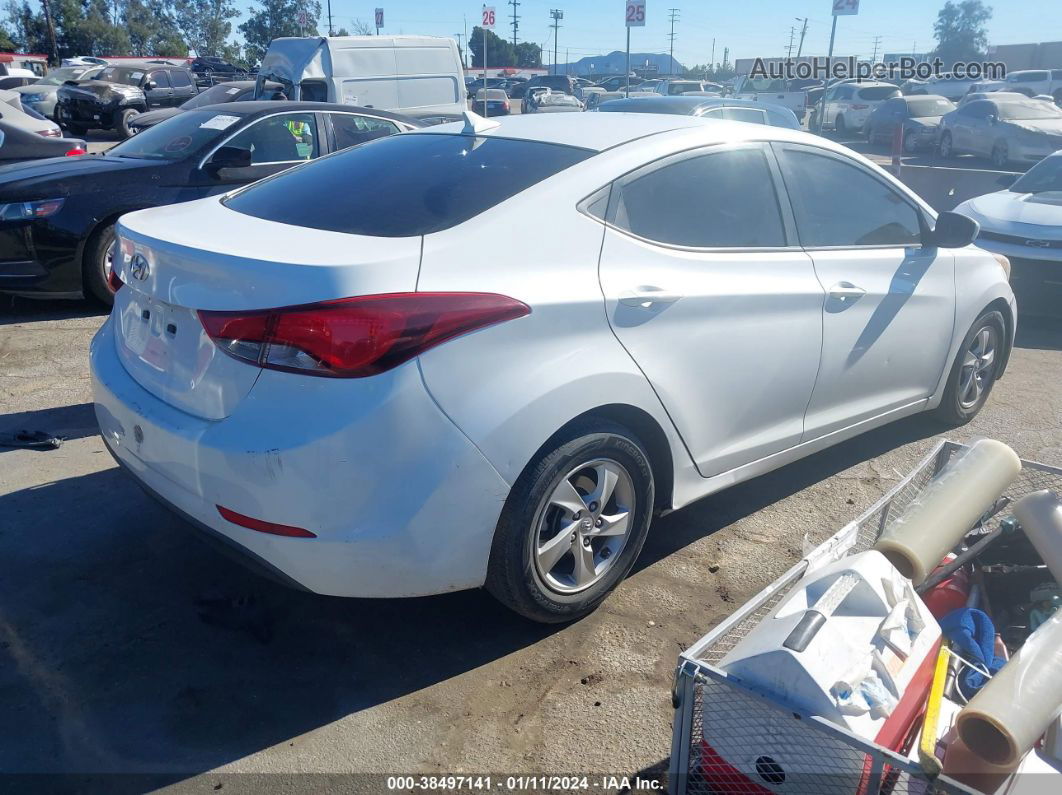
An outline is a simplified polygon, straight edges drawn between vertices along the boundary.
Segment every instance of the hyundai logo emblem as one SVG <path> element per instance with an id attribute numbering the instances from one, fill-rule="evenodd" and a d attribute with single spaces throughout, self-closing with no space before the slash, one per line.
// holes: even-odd
<path id="1" fill-rule="evenodd" d="M 150 266 L 146 258 L 142 254 L 138 253 L 132 257 L 130 264 L 130 275 L 135 279 L 142 281 L 147 279 L 150 271 Z"/>

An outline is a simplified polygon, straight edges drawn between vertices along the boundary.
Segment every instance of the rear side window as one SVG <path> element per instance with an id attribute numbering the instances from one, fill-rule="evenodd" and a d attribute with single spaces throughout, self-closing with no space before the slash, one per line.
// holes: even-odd
<path id="1" fill-rule="evenodd" d="M 856 166 L 845 163 L 832 157 L 794 149 L 782 149 L 779 153 L 792 204 L 801 244 L 807 247 L 892 245 L 899 246 L 918 245 L 922 241 L 919 214 L 907 199 L 887 185 Z"/>
<path id="2" fill-rule="evenodd" d="M 699 248 L 757 247 L 779 247 L 787 244 L 771 172 L 764 154 L 759 148 L 722 151 L 681 159 L 624 180 L 614 192 L 616 203 L 610 214 L 614 225 L 644 239 L 671 245 Z"/>
<path id="3" fill-rule="evenodd" d="M 877 101 L 901 95 L 897 87 L 889 86 L 875 86 L 865 88 L 860 90 L 859 95 L 860 99 L 871 101 Z"/>
<path id="4" fill-rule="evenodd" d="M 190 86 L 192 84 L 188 73 L 182 70 L 175 70 L 170 73 L 173 86 L 181 88 Z"/>
<path id="5" fill-rule="evenodd" d="M 396 133 L 398 129 L 394 123 L 380 119 L 344 113 L 333 113 L 328 115 L 331 120 L 337 149 L 343 149 Z"/>
<path id="6" fill-rule="evenodd" d="M 379 237 L 408 237 L 449 229 L 485 211 L 537 183 L 595 154 L 590 150 L 541 142 L 450 134 L 419 133 L 390 136 L 339 153 L 254 184 L 225 200 L 226 206 L 238 212 L 279 223 L 338 232 Z"/>

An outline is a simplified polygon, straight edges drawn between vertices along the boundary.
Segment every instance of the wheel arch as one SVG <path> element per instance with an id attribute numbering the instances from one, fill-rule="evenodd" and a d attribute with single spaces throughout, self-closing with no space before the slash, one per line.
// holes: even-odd
<path id="1" fill-rule="evenodd" d="M 645 449 L 653 474 L 655 486 L 654 508 L 657 512 L 672 508 L 674 489 L 674 461 L 667 435 L 656 419 L 643 409 L 625 403 L 610 403 L 587 410 L 569 420 L 543 443 L 530 460 L 535 461 L 546 451 L 555 447 L 560 439 L 565 437 L 573 426 L 597 419 L 611 421 L 631 431 Z"/>
<path id="2" fill-rule="evenodd" d="M 1016 328 L 1016 319 L 1013 314 L 1010 304 L 1003 298 L 997 298 L 984 307 L 979 315 L 985 312 L 995 310 L 1000 311 L 1004 321 L 1006 336 L 1006 341 L 1001 362 L 995 376 L 996 380 L 1001 380 L 1005 372 L 1014 343 Z"/>

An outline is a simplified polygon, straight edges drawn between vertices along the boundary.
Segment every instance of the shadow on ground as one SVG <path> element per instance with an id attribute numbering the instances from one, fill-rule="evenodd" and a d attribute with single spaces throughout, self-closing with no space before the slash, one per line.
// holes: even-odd
<path id="1" fill-rule="evenodd" d="M 0 326 L 28 322 L 55 320 L 64 320 L 74 318 L 102 317 L 109 313 L 109 308 L 94 300 L 58 300 L 36 299 L 0 294 Z"/>

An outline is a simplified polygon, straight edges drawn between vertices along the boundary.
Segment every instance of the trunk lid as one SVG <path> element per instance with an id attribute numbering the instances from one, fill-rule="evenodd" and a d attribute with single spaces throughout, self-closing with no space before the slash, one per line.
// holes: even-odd
<path id="1" fill-rule="evenodd" d="M 117 266 L 125 286 L 116 295 L 114 315 L 118 355 L 131 376 L 154 396 L 195 416 L 219 420 L 229 415 L 252 388 L 261 369 L 226 355 L 206 334 L 196 310 L 240 311 L 299 305 L 352 296 L 415 290 L 420 260 L 421 238 L 374 238 L 304 228 L 276 223 L 233 212 L 214 198 L 136 212 L 122 217 L 118 229 L 120 237 L 132 242 L 134 253 Z"/>

